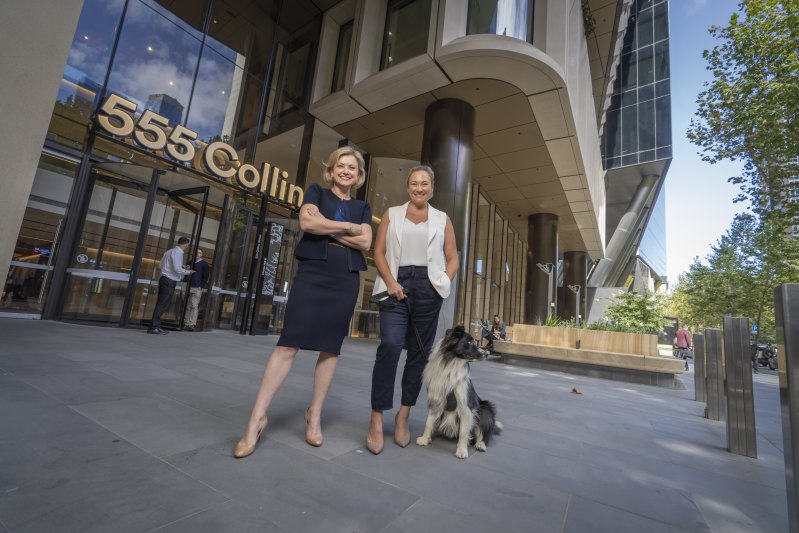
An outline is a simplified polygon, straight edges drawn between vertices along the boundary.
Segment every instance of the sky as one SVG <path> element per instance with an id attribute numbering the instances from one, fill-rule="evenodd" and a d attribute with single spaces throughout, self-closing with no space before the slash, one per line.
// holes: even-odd
<path id="1" fill-rule="evenodd" d="M 679 274 L 686 271 L 695 257 L 702 259 L 710 252 L 710 248 L 728 229 L 736 213 L 744 211 L 745 205 L 732 203 L 738 192 L 738 186 L 727 183 L 728 178 L 741 173 L 739 163 L 725 162 L 712 165 L 701 160 L 698 147 L 687 139 L 686 132 L 697 108 L 696 99 L 705 82 L 711 78 L 701 53 L 719 43 L 707 31 L 710 26 L 727 26 L 732 14 L 737 10 L 738 0 L 670 0 L 670 39 L 673 157 L 665 182 L 666 200 L 667 265 L 669 283 L 673 286 Z"/>

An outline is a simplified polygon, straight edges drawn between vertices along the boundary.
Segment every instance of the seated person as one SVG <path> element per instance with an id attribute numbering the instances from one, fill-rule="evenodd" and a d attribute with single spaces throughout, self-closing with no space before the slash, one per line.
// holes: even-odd
<path id="1" fill-rule="evenodd" d="M 501 321 L 501 315 L 495 314 L 489 328 L 484 327 L 483 332 L 483 338 L 487 339 L 488 342 L 487 347 L 489 350 L 493 350 L 493 341 L 498 339 L 502 340 L 506 340 L 506 324 Z"/>

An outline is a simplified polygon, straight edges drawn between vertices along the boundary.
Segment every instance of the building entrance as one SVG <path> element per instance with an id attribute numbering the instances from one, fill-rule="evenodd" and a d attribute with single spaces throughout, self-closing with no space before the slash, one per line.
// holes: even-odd
<path id="1" fill-rule="evenodd" d="M 185 263 L 191 264 L 197 248 L 208 201 L 210 187 L 186 174 L 121 163 L 105 163 L 93 166 L 86 210 L 82 215 L 83 224 L 67 270 L 66 295 L 62 317 L 66 319 L 95 321 L 122 326 L 148 323 L 156 302 L 160 259 L 164 252 L 174 246 L 179 237 L 187 237 L 191 242 Z M 181 328 L 186 303 L 187 283 L 179 283 L 172 303 L 162 318 L 163 326 Z"/>

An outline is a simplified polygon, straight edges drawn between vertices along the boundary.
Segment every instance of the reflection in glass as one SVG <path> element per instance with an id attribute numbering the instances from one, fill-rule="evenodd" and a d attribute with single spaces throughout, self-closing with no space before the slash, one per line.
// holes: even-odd
<path id="1" fill-rule="evenodd" d="M 276 10 L 280 2 L 253 2 L 249 0 L 214 0 L 206 44 L 231 62 L 242 68 L 250 75 L 261 81 L 265 79 L 268 67 L 270 54 L 275 28 Z"/>
<path id="2" fill-rule="evenodd" d="M 493 34 L 511 37 L 530 42 L 532 38 L 532 28 L 534 0 L 469 0 L 467 34 Z"/>
<path id="3" fill-rule="evenodd" d="M 97 95 L 101 88 L 105 78 L 116 33 L 125 0 L 85 0 L 59 88 L 49 130 L 48 137 L 59 142 L 78 148 L 83 146 L 87 125 L 94 108 Z"/>
<path id="4" fill-rule="evenodd" d="M 198 139 L 208 142 L 219 140 L 232 144 L 236 131 L 238 104 L 242 92 L 245 75 L 243 69 L 228 60 L 220 54 L 206 46 L 202 54 L 186 126 L 198 134 Z"/>
<path id="5" fill-rule="evenodd" d="M 188 34 L 185 23 L 178 25 L 150 6 L 134 0 L 129 5 L 109 81 L 108 93 L 118 93 L 136 102 L 140 111 L 147 108 L 170 118 L 170 125 L 182 124 L 185 119 L 185 111 L 189 104 L 194 77 L 200 54 L 201 39 L 194 30 Z"/>
<path id="6" fill-rule="evenodd" d="M 349 61 L 349 57 L 352 37 L 353 33 L 354 22 L 352 20 L 340 27 L 335 63 L 331 92 L 336 92 L 344 88 L 346 73 Z"/>
<path id="7" fill-rule="evenodd" d="M 430 22 L 431 0 L 393 0 L 388 3 L 386 22 L 380 66 L 381 71 L 413 57 L 426 53 Z"/>
<path id="8" fill-rule="evenodd" d="M 486 279 L 488 252 L 488 234 L 490 223 L 490 204 L 483 195 L 479 193 L 477 211 L 472 221 L 475 228 L 475 237 L 473 261 L 472 296 L 469 312 L 471 319 L 472 333 L 476 338 L 480 338 L 480 327 L 477 321 L 486 318 Z"/>
<path id="9" fill-rule="evenodd" d="M 69 198 L 77 168 L 77 163 L 47 153 L 43 153 L 37 170 L 12 257 L 9 271 L 0 301 L 0 309 L 40 313 L 46 297 L 61 234 L 60 230 L 67 206 L 65 199 Z"/>

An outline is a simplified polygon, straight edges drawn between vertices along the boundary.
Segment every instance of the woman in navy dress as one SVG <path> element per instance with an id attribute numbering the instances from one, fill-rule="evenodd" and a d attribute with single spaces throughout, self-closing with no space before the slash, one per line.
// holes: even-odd
<path id="1" fill-rule="evenodd" d="M 296 248 L 295 255 L 299 263 L 288 299 L 282 333 L 265 369 L 245 434 L 237 443 L 234 452 L 236 459 L 252 454 L 267 423 L 267 410 L 290 370 L 298 349 L 318 350 L 311 403 L 305 412 L 306 442 L 313 446 L 321 446 L 323 439 L 320 418 L 322 409 L 332 381 L 343 340 L 346 335 L 359 291 L 359 272 L 367 269 L 363 253 L 371 247 L 371 207 L 365 202 L 351 198 L 351 193 L 363 184 L 365 179 L 365 164 L 360 153 L 348 146 L 334 151 L 328 160 L 324 178 L 331 188 L 324 188 L 316 184 L 311 185 L 305 195 L 299 216 L 299 224 L 304 233 Z"/>

